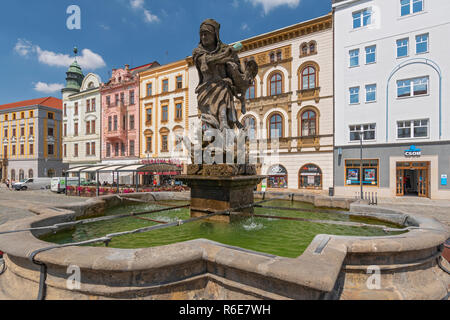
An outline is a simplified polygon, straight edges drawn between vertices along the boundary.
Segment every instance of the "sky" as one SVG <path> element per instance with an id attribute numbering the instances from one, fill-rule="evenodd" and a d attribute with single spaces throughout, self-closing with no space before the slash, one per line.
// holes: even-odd
<path id="1" fill-rule="evenodd" d="M 49 96 L 61 98 L 61 89 L 65 83 L 65 72 L 74 60 L 73 47 L 77 47 L 79 52 L 77 60 L 86 76 L 90 71 L 98 74 L 103 82 L 107 82 L 113 68 L 121 68 L 128 63 L 132 68 L 155 61 L 165 64 L 182 59 L 190 55 L 199 42 L 198 30 L 201 22 L 208 18 L 213 18 L 221 24 L 221 40 L 225 43 L 231 43 L 252 37 L 304 21 L 328 14 L 331 10 L 331 0 L 71 0 L 16 0 L 2 2 L 0 13 L 0 104 Z M 74 11 L 72 5 L 78 6 Z"/>

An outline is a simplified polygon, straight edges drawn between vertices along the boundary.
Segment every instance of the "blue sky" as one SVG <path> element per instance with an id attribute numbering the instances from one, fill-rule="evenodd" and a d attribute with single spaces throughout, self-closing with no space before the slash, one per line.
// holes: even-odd
<path id="1" fill-rule="evenodd" d="M 331 0 L 136 0 L 16 0 L 3 2 L 0 15 L 0 104 L 48 96 L 61 97 L 60 88 L 65 82 L 65 73 L 73 58 L 72 48 L 76 45 L 79 49 L 79 61 L 84 73 L 95 72 L 105 81 L 109 78 L 110 70 L 129 64 L 134 67 L 154 61 L 164 64 L 189 56 L 198 42 L 198 29 L 201 22 L 207 18 L 215 18 L 221 25 L 221 38 L 223 42 L 229 43 L 248 38 L 303 21 L 327 14 L 331 11 Z M 78 5 L 81 11 L 81 30 L 68 30 L 66 22 L 70 15 L 65 12 L 70 5 Z"/>

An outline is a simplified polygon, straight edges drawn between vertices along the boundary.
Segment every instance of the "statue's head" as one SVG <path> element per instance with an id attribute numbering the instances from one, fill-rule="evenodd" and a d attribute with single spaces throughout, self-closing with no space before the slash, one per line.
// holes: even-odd
<path id="1" fill-rule="evenodd" d="M 214 20 L 212 19 L 207 19 L 201 24 L 200 29 L 200 43 L 206 48 L 213 48 L 215 49 L 220 41 L 220 34 L 219 36 L 220 28 L 220 24 Z"/>

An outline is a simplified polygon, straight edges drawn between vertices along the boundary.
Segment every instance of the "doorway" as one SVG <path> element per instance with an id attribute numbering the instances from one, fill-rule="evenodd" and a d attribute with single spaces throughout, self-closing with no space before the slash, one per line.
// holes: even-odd
<path id="1" fill-rule="evenodd" d="M 396 179 L 396 196 L 409 196 L 426 197 L 430 197 L 429 192 L 429 187 L 430 181 L 429 174 L 430 162 L 398 162 L 396 170 L 397 174 Z"/>

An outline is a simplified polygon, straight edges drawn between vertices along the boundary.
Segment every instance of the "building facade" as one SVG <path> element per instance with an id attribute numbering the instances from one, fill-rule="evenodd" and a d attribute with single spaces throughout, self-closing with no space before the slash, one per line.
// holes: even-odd
<path id="1" fill-rule="evenodd" d="M 3 180 L 8 179 L 16 181 L 29 178 L 62 176 L 67 167 L 62 161 L 62 100 L 51 97 L 45 98 L 35 99 L 8 104 L 0 106 L 0 136 L 2 147 L 0 151 L 3 165 L 1 175 Z"/>
<path id="2" fill-rule="evenodd" d="M 448 82 L 448 76 L 450 48 L 444 44 L 450 33 L 450 19 L 446 14 L 450 6 L 447 1 L 420 0 L 369 1 L 333 0 L 335 31 L 335 177 L 336 195 L 355 196 L 363 184 L 363 192 L 376 192 L 379 197 L 414 196 L 442 199 L 450 199 L 450 187 L 447 182 L 447 176 L 450 172 L 450 131 L 449 96 L 444 84 Z"/>
<path id="3" fill-rule="evenodd" d="M 101 162 L 101 141 L 100 137 L 101 129 L 101 101 L 100 90 L 101 80 L 99 76 L 90 72 L 87 76 L 83 76 L 81 83 L 77 82 L 74 84 L 67 83 L 65 88 L 62 90 L 63 98 L 63 160 L 71 168 L 78 166 L 96 164 Z M 74 69 L 72 65 L 72 70 L 68 71 L 69 74 L 74 71 L 82 74 L 81 69 Z M 88 176 L 83 178 L 89 179 Z"/>
<path id="4" fill-rule="evenodd" d="M 239 54 L 243 66 L 247 60 L 254 60 L 260 67 L 253 86 L 246 93 L 246 114 L 240 113 L 240 120 L 251 127 L 250 134 L 260 143 L 271 145 L 270 140 L 279 138 L 278 162 L 274 163 L 272 157 L 270 162 L 260 158 L 261 168 L 259 173 L 268 176 L 267 188 L 302 190 L 323 193 L 333 186 L 333 27 L 332 14 L 321 17 L 241 41 L 243 48 Z M 191 127 L 198 113 L 195 90 L 198 83 L 197 69 L 191 66 L 189 75 L 190 83 L 190 102 Z"/>
<path id="5" fill-rule="evenodd" d="M 188 62 L 184 59 L 166 65 L 160 66 L 144 71 L 140 73 L 140 103 L 141 135 L 140 158 L 150 160 L 170 160 L 177 163 L 185 164 L 187 160 L 186 155 L 183 150 L 181 138 L 185 135 L 188 127 L 189 94 L 188 89 Z"/>

